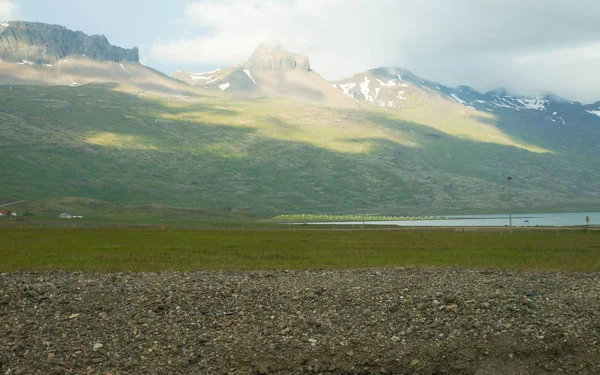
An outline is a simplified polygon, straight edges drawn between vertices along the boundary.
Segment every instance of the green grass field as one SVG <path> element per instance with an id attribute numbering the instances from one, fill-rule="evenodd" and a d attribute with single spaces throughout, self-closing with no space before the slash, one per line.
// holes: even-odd
<path id="1" fill-rule="evenodd" d="M 567 271 L 600 271 L 600 232 L 573 231 L 534 233 L 516 231 L 510 236 L 506 233 L 467 233 L 444 230 L 411 231 L 401 230 L 370 230 L 360 231 L 338 230 L 217 230 L 143 229 L 58 229 L 0 228 L 0 272 L 31 270 L 59 270 L 101 272 L 124 271 L 211 270 L 308 269 L 314 268 L 337 269 L 400 266 L 461 266 L 483 268 L 541 269 Z"/>

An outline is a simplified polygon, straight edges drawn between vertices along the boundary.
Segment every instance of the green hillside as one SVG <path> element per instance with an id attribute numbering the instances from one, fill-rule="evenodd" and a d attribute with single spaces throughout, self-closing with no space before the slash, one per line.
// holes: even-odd
<path id="1" fill-rule="evenodd" d="M 510 127 L 508 119 L 497 121 L 503 126 L 498 129 L 490 118 L 462 117 L 450 113 L 438 118 L 434 127 L 404 120 L 399 115 L 376 109 L 342 110 L 276 99 L 238 99 L 221 95 L 191 91 L 184 97 L 153 96 L 113 85 L 86 85 L 79 87 L 0 86 L 0 197 L 35 200 L 64 197 L 78 197 L 108 202 L 114 205 L 140 205 L 151 204 L 224 211 L 249 209 L 253 214 L 270 215 L 291 211 L 298 213 L 350 213 L 365 210 L 385 214 L 429 214 L 497 212 L 506 210 L 507 193 L 506 176 L 514 176 L 514 206 L 521 211 L 563 211 L 600 209 L 600 176 L 595 161 L 600 160 L 597 138 L 576 134 L 568 142 L 562 137 L 547 136 L 537 127 Z"/>

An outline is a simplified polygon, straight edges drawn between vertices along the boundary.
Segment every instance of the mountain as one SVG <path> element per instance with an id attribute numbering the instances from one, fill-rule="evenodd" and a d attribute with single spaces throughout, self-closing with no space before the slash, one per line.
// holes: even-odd
<path id="1" fill-rule="evenodd" d="M 0 23 L 0 58 L 6 62 L 25 63 L 31 63 L 39 65 L 52 64 L 70 55 L 83 55 L 97 61 L 107 61 L 120 62 L 124 61 L 139 62 L 139 52 L 137 48 L 128 49 L 112 46 L 104 35 L 95 35 L 89 36 L 81 32 L 72 31 L 62 26 L 20 21 L 16 21 Z"/>
<path id="2" fill-rule="evenodd" d="M 141 91 L 155 91 L 174 94 L 182 93 L 187 89 L 178 82 L 159 72 L 139 64 L 139 53 L 137 48 L 127 49 L 111 45 L 105 37 L 96 35 L 89 36 L 81 32 L 69 30 L 61 26 L 39 23 L 10 21 L 0 24 L 0 84 L 9 85 L 25 84 L 42 85 L 60 85 L 77 86 L 90 83 L 117 83 L 131 86 Z"/>
<path id="3" fill-rule="evenodd" d="M 600 173 L 597 167 L 600 156 L 600 103 L 585 105 L 554 97 L 525 98 L 502 92 L 479 93 L 468 87 L 449 88 L 398 68 L 377 68 L 337 82 L 328 82 L 310 67 L 309 59 L 286 51 L 280 44 L 264 44 L 242 65 L 199 74 L 179 72 L 173 76 L 193 85 L 169 78 L 134 61 L 99 61 L 83 55 L 68 55 L 48 66 L 4 61 L 0 65 L 0 160 L 2 179 L 0 198 L 60 203 L 61 212 L 70 212 L 65 202 L 77 202 L 76 210 L 89 203 L 85 216 L 101 218 L 102 201 L 112 207 L 123 205 L 196 208 L 221 213 L 251 212 L 266 216 L 291 211 L 299 213 L 347 213 L 368 212 L 400 215 L 507 212 L 507 176 L 513 176 L 513 208 L 522 212 L 600 210 Z"/>
<path id="4" fill-rule="evenodd" d="M 286 51 L 278 41 L 274 43 L 261 43 L 249 59 L 244 65 L 246 69 L 253 69 L 275 71 L 294 71 L 311 72 L 309 58 L 304 56 Z"/>
<path id="5" fill-rule="evenodd" d="M 358 74 L 333 84 L 346 95 L 358 101 L 400 116 L 405 119 L 421 123 L 456 136 L 473 136 L 479 140 L 490 140 L 491 137 L 506 144 L 518 145 L 532 151 L 550 150 L 558 148 L 570 153 L 593 152 L 597 150 L 597 146 L 588 140 L 600 138 L 600 104 L 585 105 L 550 94 L 534 97 L 511 95 L 505 91 L 499 90 L 482 93 L 468 86 L 448 87 L 442 84 L 423 79 L 406 70 L 392 67 L 382 67 Z"/>
<path id="6" fill-rule="evenodd" d="M 359 103 L 348 99 L 332 87 L 330 83 L 310 69 L 310 63 L 307 57 L 286 51 L 280 43 L 262 43 L 245 63 L 241 65 L 204 73 L 192 73 L 181 71 L 174 73 L 172 77 L 192 85 L 214 90 L 226 91 L 233 95 L 247 97 L 276 97 L 346 107 L 358 107 Z"/>

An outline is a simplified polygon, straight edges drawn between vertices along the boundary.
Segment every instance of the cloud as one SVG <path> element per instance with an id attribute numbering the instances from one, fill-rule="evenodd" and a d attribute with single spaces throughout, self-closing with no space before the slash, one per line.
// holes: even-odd
<path id="1" fill-rule="evenodd" d="M 20 11 L 19 5 L 13 0 L 0 0 L 0 21 L 8 21 L 17 19 L 19 17 Z"/>
<path id="2" fill-rule="evenodd" d="M 425 2 L 416 0 L 200 0 L 188 4 L 183 11 L 183 27 L 185 32 L 179 39 L 156 41 L 149 56 L 157 61 L 200 66 L 237 64 L 246 60 L 261 41 L 277 38 L 290 50 L 310 56 L 313 68 L 328 79 L 335 80 L 378 66 L 397 66 L 409 69 L 425 78 L 451 85 L 466 84 L 484 90 L 501 87 L 524 93 L 551 91 L 576 100 L 589 101 L 600 99 L 600 74 L 594 74 L 594 67 L 599 66 L 598 45 L 600 38 L 600 2 L 593 0 L 514 0 L 492 1 L 468 0 L 433 0 Z"/>

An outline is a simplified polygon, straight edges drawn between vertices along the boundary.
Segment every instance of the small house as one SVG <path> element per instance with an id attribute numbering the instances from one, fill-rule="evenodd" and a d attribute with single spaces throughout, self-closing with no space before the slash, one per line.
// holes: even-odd
<path id="1" fill-rule="evenodd" d="M 6 216 L 6 215 L 5 211 L 0 211 L 0 216 Z"/>
<path id="2" fill-rule="evenodd" d="M 59 216 L 60 219 L 72 219 L 73 217 L 73 216 L 67 213 L 61 213 Z"/>
<path id="3" fill-rule="evenodd" d="M 19 215 L 15 212 L 11 212 L 11 216 L 16 217 Z"/>

